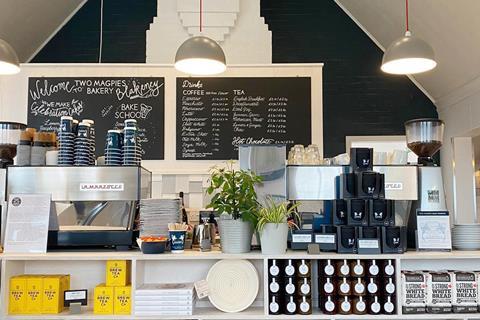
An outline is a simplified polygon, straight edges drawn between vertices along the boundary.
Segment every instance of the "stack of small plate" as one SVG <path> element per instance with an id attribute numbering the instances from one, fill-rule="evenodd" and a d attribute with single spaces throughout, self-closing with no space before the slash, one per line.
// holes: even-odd
<path id="1" fill-rule="evenodd" d="M 452 230 L 452 244 L 454 249 L 461 250 L 480 250 L 480 224 L 455 224 Z"/>

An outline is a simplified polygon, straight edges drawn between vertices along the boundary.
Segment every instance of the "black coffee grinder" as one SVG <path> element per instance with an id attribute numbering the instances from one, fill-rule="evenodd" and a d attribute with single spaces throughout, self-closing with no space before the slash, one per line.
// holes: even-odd
<path id="1" fill-rule="evenodd" d="M 26 125 L 21 123 L 11 122 L 0 122 L 0 167 L 5 168 L 9 165 L 13 165 L 13 159 L 16 155 L 16 148 L 18 143 L 20 139 L 20 135 L 21 131 L 26 129 Z"/>

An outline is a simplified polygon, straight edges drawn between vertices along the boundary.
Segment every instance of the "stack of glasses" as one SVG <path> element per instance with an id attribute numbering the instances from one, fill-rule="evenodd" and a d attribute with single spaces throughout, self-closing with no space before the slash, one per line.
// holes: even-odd
<path id="1" fill-rule="evenodd" d="M 141 149 L 137 142 L 137 121 L 134 119 L 128 119 L 123 123 L 125 124 L 124 129 L 123 154 L 123 164 L 126 165 L 136 165 L 136 166 L 140 165 L 141 159 Z"/>
<path id="2" fill-rule="evenodd" d="M 58 135 L 59 144 L 58 165 L 74 165 L 74 152 L 75 134 L 73 122 L 73 118 L 69 116 L 62 116 L 60 122 L 59 134 Z"/>
<path id="3" fill-rule="evenodd" d="M 82 121 L 78 126 L 77 133 L 77 137 L 75 138 L 74 149 L 74 166 L 87 166 L 91 164 L 92 151 L 91 148 L 90 127 L 91 127 L 90 123 L 84 122 Z"/>
<path id="4" fill-rule="evenodd" d="M 107 137 L 105 152 L 105 165 L 114 165 L 118 166 L 122 164 L 122 134 L 120 130 L 108 130 Z"/>

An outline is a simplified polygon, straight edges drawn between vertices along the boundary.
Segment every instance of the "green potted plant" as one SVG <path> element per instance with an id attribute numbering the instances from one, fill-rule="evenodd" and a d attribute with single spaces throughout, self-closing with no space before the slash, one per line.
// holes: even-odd
<path id="1" fill-rule="evenodd" d="M 256 192 L 254 186 L 262 181 L 261 177 L 250 171 L 244 170 L 234 170 L 234 161 L 228 161 L 224 167 L 215 166 L 210 173 L 210 184 L 206 191 L 210 195 L 214 194 L 211 200 L 207 207 L 215 210 L 220 213 L 219 228 L 222 251 L 226 253 L 244 253 L 250 251 L 253 230 L 257 222 L 258 205 Z"/>
<path id="2" fill-rule="evenodd" d="M 291 217 L 299 218 L 296 209 L 300 203 L 289 206 L 287 201 L 276 201 L 270 197 L 265 200 L 265 204 L 260 209 L 258 215 L 257 230 L 260 234 L 260 238 L 262 254 L 268 254 L 272 255 L 283 254 L 286 252 L 289 227 L 289 223 L 288 219 Z M 295 225 L 292 221 L 291 223 L 295 228 Z"/>

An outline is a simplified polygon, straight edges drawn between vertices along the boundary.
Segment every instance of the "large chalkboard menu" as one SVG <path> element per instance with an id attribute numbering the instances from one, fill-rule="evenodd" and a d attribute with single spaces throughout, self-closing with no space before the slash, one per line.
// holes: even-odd
<path id="1" fill-rule="evenodd" d="M 97 156 L 104 153 L 106 130 L 123 128 L 124 119 L 136 119 L 139 129 L 139 142 L 143 151 L 143 159 L 164 159 L 164 78 L 152 77 L 30 77 L 28 83 L 29 87 L 28 100 L 28 125 L 44 131 L 54 131 L 58 129 L 60 116 L 67 115 L 79 120 L 90 119 L 95 121 Z"/>
<path id="2" fill-rule="evenodd" d="M 238 158 L 238 144 L 287 144 L 287 150 L 294 144 L 301 144 L 308 145 L 311 141 L 311 77 L 254 77 L 250 78 L 240 77 L 216 78 L 177 78 L 177 95 L 176 158 L 180 160 L 225 160 Z"/>

